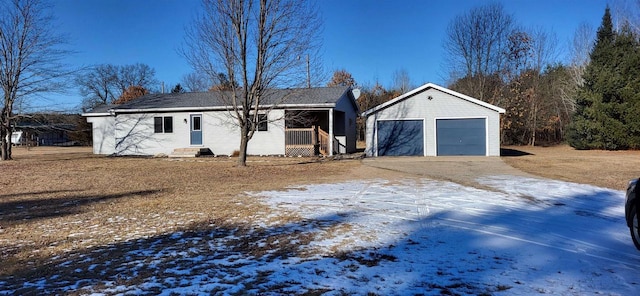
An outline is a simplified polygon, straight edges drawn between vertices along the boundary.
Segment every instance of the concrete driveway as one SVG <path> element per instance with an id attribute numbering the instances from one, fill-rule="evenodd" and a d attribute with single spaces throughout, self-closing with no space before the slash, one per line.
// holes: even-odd
<path id="1" fill-rule="evenodd" d="M 503 162 L 500 157 L 468 156 L 458 156 L 444 157 L 380 157 L 366 158 L 362 160 L 363 164 L 374 167 L 426 177 L 438 180 L 443 180 L 484 189 L 487 189 L 482 185 L 475 180 L 482 177 L 500 175 L 510 175 L 515 176 L 536 177 L 532 175 L 519 170 Z"/>

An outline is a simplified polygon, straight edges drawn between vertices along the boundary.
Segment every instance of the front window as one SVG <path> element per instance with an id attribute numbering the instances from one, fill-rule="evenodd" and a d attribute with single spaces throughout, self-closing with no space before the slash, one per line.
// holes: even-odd
<path id="1" fill-rule="evenodd" d="M 172 133 L 173 129 L 173 118 L 170 116 L 166 116 L 164 117 L 154 117 L 154 133 Z"/>
<path id="2" fill-rule="evenodd" d="M 268 121 L 267 114 L 258 114 L 257 131 L 268 131 Z"/>

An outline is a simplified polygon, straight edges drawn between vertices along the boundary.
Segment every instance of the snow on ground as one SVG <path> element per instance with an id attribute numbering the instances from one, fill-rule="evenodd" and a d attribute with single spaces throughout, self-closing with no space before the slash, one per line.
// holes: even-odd
<path id="1" fill-rule="evenodd" d="M 640 254 L 632 245 L 624 219 L 624 193 L 582 184 L 511 176 L 494 176 L 479 179 L 483 189 L 472 188 L 453 183 L 423 179 L 410 179 L 399 181 L 374 180 L 305 186 L 283 191 L 249 193 L 272 207 L 274 211 L 248 230 L 234 227 L 222 228 L 212 224 L 210 229 L 135 240 L 78 254 L 71 254 L 53 266 L 61 271 L 59 275 L 21 279 L 0 279 L 0 293 L 36 292 L 40 294 L 60 293 L 75 290 L 88 294 L 186 294 L 191 293 L 280 295 L 322 291 L 329 295 L 356 294 L 400 295 L 423 294 L 452 294 L 519 295 L 542 294 L 579 295 L 591 294 L 614 295 L 640 295 Z M 302 221 L 291 223 L 291 213 L 302 216 Z"/>

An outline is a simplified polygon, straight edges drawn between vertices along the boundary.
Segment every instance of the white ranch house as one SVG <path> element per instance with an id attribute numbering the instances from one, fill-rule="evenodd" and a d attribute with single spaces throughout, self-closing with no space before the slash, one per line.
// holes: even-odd
<path id="1" fill-rule="evenodd" d="M 230 106 L 224 104 L 223 96 L 228 96 L 229 92 L 204 92 L 202 93 L 176 93 L 147 95 L 122 105 L 103 106 L 83 114 L 92 125 L 93 137 L 93 153 L 109 155 L 154 155 L 163 154 L 170 155 L 184 151 L 209 151 L 215 155 L 233 155 L 240 147 L 240 131 L 231 115 Z M 257 130 L 249 142 L 247 151 L 249 155 L 266 155 L 309 156 L 319 154 L 328 155 L 356 152 L 356 118 L 359 112 L 355 99 L 358 92 L 346 87 L 321 87 L 323 88 L 281 89 L 268 91 L 258 111 L 260 122 Z"/>
<path id="2" fill-rule="evenodd" d="M 428 83 L 389 101 L 364 112 L 361 116 L 366 117 L 366 156 L 432 156 L 465 155 L 500 156 L 500 114 L 506 113 L 504 109 L 468 96 L 434 84 Z"/>

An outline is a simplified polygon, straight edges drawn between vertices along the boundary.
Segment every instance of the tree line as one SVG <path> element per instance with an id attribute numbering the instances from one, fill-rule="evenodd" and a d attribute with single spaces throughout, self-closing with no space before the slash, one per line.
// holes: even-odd
<path id="1" fill-rule="evenodd" d="M 539 29 L 526 29 L 518 26 L 513 17 L 506 13 L 501 4 L 493 3 L 475 8 L 455 18 L 448 26 L 444 47 L 447 52 L 450 88 L 504 108 L 508 111 L 501 119 L 501 140 L 503 144 L 527 145 L 545 145 L 566 142 L 576 149 L 637 149 L 640 145 L 639 112 L 640 102 L 639 95 L 640 49 L 639 20 L 626 11 L 620 11 L 618 18 L 618 29 L 614 29 L 610 8 L 607 6 L 595 40 L 591 29 L 582 25 L 577 30 L 570 48 L 568 62 L 561 63 L 558 59 L 557 40 L 553 34 Z"/>
<path id="2" fill-rule="evenodd" d="M 566 65 L 557 62 L 558 48 L 558 41 L 554 34 L 538 28 L 523 28 L 498 2 L 477 7 L 453 19 L 447 29 L 443 44 L 446 54 L 449 88 L 503 108 L 507 111 L 501 118 L 501 144 L 521 145 L 554 144 L 564 141 L 569 123 L 575 108 L 575 94 L 581 74 L 579 68 L 584 66 L 585 59 L 576 58 L 580 63 Z"/>
<path id="3" fill-rule="evenodd" d="M 576 149 L 640 149 L 640 66 L 640 19 L 632 17 L 631 13 L 618 10 L 618 29 L 614 28 L 610 7 L 605 9 L 601 25 L 596 34 L 588 25 L 583 24 L 578 27 L 567 51 L 568 59 L 562 63 L 559 58 L 559 41 L 555 35 L 540 28 L 524 28 L 497 2 L 473 8 L 467 12 L 454 18 L 448 25 L 443 45 L 445 51 L 447 87 L 459 92 L 506 109 L 506 113 L 501 117 L 501 143 L 508 145 L 552 145 L 566 142 Z M 362 85 L 363 93 L 358 103 L 362 111 L 385 102 L 406 92 L 410 80 L 405 70 L 394 74 L 392 86 L 387 89 L 377 82 L 372 86 Z M 347 70 L 336 70 L 328 86 L 341 85 L 353 86 L 358 85 Z M 359 139 L 363 140 L 365 121 L 361 118 L 358 122 Z"/>
<path id="4" fill-rule="evenodd" d="M 597 38 L 590 56 L 590 62 L 585 69 L 583 77 L 584 82 L 578 89 L 576 96 L 576 110 L 569 128 L 567 140 L 570 145 L 578 149 L 604 149 L 611 150 L 640 148 L 640 38 L 630 22 L 624 22 L 619 29 L 615 30 L 608 7 L 603 17 L 602 23 L 597 32 Z"/>

